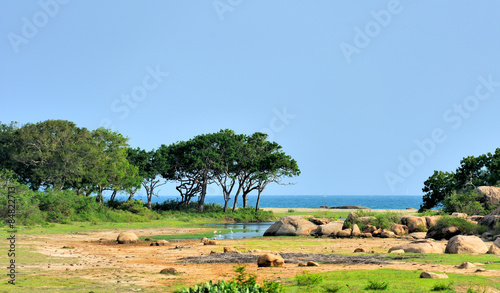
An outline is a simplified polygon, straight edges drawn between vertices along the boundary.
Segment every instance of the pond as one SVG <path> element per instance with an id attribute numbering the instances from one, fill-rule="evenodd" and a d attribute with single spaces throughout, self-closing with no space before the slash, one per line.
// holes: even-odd
<path id="1" fill-rule="evenodd" d="M 206 225 L 214 228 L 214 239 L 237 239 L 257 237 L 261 237 L 264 233 L 274 222 L 260 222 L 258 223 L 236 223 L 214 224 L 208 224 Z M 229 233 L 224 234 L 222 230 L 229 229 Z"/>

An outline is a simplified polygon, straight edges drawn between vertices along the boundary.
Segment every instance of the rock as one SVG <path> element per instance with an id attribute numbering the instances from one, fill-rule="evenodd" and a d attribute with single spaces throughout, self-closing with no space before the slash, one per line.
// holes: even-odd
<path id="1" fill-rule="evenodd" d="M 461 213 L 455 212 L 450 215 L 456 217 L 460 218 L 467 219 L 468 215 L 465 213 Z"/>
<path id="2" fill-rule="evenodd" d="M 437 222 L 442 216 L 438 215 L 434 216 L 424 216 L 426 223 L 426 227 L 429 229 L 435 226 L 436 226 Z"/>
<path id="3" fill-rule="evenodd" d="M 146 241 L 151 242 L 149 241 L 154 241 L 154 239 L 149 237 L 148 237 L 144 239 Z"/>
<path id="4" fill-rule="evenodd" d="M 402 249 L 396 249 L 394 250 L 390 250 L 389 253 L 398 254 L 403 254 L 406 252 Z"/>
<path id="5" fill-rule="evenodd" d="M 368 252 L 363 248 L 356 248 L 354 251 L 354 253 L 363 253 Z"/>
<path id="6" fill-rule="evenodd" d="M 396 234 L 394 232 L 390 231 L 384 229 L 380 235 L 381 238 L 396 238 Z"/>
<path id="7" fill-rule="evenodd" d="M 429 272 L 423 272 L 420 274 L 420 278 L 440 279 L 446 279 L 449 277 L 445 274 L 440 274 Z"/>
<path id="8" fill-rule="evenodd" d="M 447 227 L 440 229 L 439 230 L 437 226 L 433 226 L 427 233 L 426 238 L 431 238 L 436 240 L 440 240 L 444 239 L 448 240 L 455 236 L 460 234 L 460 231 L 458 227 L 450 226 L 452 227 Z"/>
<path id="9" fill-rule="evenodd" d="M 372 235 L 375 237 L 381 236 L 379 235 L 384 231 L 380 228 L 378 228 L 378 229 L 372 232 Z"/>
<path id="10" fill-rule="evenodd" d="M 401 218 L 401 224 L 405 225 L 408 227 L 409 233 L 418 232 L 422 232 L 427 230 L 425 217 L 420 217 L 408 215 L 406 215 Z"/>
<path id="11" fill-rule="evenodd" d="M 393 224 L 391 227 L 391 231 L 394 232 L 395 235 L 403 235 L 408 234 L 409 231 L 407 226 L 405 225 L 397 224 Z"/>
<path id="12" fill-rule="evenodd" d="M 497 238 L 492 244 L 490 248 L 487 253 L 489 254 L 500 255 L 500 238 Z"/>
<path id="13" fill-rule="evenodd" d="M 377 228 L 375 226 L 371 225 L 367 224 L 369 225 L 367 225 L 364 227 L 363 228 L 362 232 L 365 233 L 370 233 L 370 234 L 377 230 Z"/>
<path id="14" fill-rule="evenodd" d="M 211 252 L 210 250 L 210 254 L 217 254 L 217 252 L 212 250 Z"/>
<path id="15" fill-rule="evenodd" d="M 371 238 L 374 236 L 370 233 L 362 233 L 360 236 L 360 237 L 365 238 Z"/>
<path id="16" fill-rule="evenodd" d="M 475 272 L 477 273 L 478 272 L 484 272 L 487 270 L 483 268 L 479 268 L 478 269 L 477 268 Z"/>
<path id="17" fill-rule="evenodd" d="M 224 253 L 239 253 L 238 251 L 230 247 L 224 247 L 223 250 L 224 248 Z"/>
<path id="18" fill-rule="evenodd" d="M 117 239 L 117 242 L 120 244 L 127 244 L 136 243 L 140 240 L 139 239 L 135 233 L 129 232 L 122 232 L 118 235 Z"/>
<path id="19" fill-rule="evenodd" d="M 344 238 L 351 237 L 351 233 L 352 233 L 351 229 L 346 229 L 342 230 L 336 233 L 336 236 L 342 238 Z"/>
<path id="20" fill-rule="evenodd" d="M 475 223 L 479 223 L 484 217 L 485 216 L 478 215 L 475 215 L 467 217 L 467 221 L 468 220 Z"/>
<path id="21" fill-rule="evenodd" d="M 279 255 L 268 254 L 264 254 L 259 256 L 257 264 L 258 264 L 258 267 L 283 267 L 284 263 L 284 259 Z"/>
<path id="22" fill-rule="evenodd" d="M 300 267 L 304 267 L 308 265 L 305 263 L 299 263 L 298 266 Z"/>
<path id="23" fill-rule="evenodd" d="M 329 223 L 330 221 L 329 219 L 323 218 L 310 218 L 309 221 L 316 225 L 325 225 Z"/>
<path id="24" fill-rule="evenodd" d="M 445 248 L 444 244 L 435 242 L 429 239 L 425 239 L 421 240 L 418 240 L 405 244 L 393 247 L 389 249 L 389 253 L 395 250 L 402 250 L 406 253 L 434 253 L 441 254 L 444 252 Z"/>
<path id="25" fill-rule="evenodd" d="M 169 242 L 166 240 L 159 240 L 155 242 L 160 246 L 166 246 Z"/>
<path id="26" fill-rule="evenodd" d="M 319 264 L 313 261 L 308 261 L 307 264 L 307 266 L 321 266 Z"/>
<path id="27" fill-rule="evenodd" d="M 480 224 L 487 226 L 492 229 L 493 229 L 496 224 L 496 223 L 500 222 L 500 204 L 496 209 L 484 217 L 479 223 Z"/>
<path id="28" fill-rule="evenodd" d="M 72 246 L 63 246 L 62 249 L 74 249 L 74 247 Z"/>
<path id="29" fill-rule="evenodd" d="M 456 254 L 482 254 L 487 253 L 488 249 L 486 245 L 479 237 L 475 236 L 470 236 L 458 235 L 451 238 L 446 246 L 445 253 Z"/>
<path id="30" fill-rule="evenodd" d="M 167 268 L 163 269 L 159 272 L 162 274 L 175 274 L 173 275 L 180 273 L 176 270 L 178 269 L 172 268 Z"/>
<path id="31" fill-rule="evenodd" d="M 489 232 L 485 232 L 481 235 L 481 239 L 484 241 L 494 241 L 494 237 L 495 235 L 493 233 Z"/>
<path id="32" fill-rule="evenodd" d="M 425 238 L 427 234 L 427 232 L 414 232 L 407 235 L 414 239 L 425 239 Z"/>
<path id="33" fill-rule="evenodd" d="M 483 197 L 480 201 L 484 204 L 486 208 L 497 206 L 500 204 L 500 187 L 482 186 L 480 186 L 475 189 L 475 193 L 483 195 Z"/>
<path id="34" fill-rule="evenodd" d="M 359 237 L 361 234 L 361 232 L 357 224 L 354 224 L 352 228 L 352 230 L 351 235 L 355 237 Z"/>
<path id="35" fill-rule="evenodd" d="M 334 235 L 338 232 L 342 230 L 343 222 L 344 221 L 334 221 L 324 225 L 320 225 L 316 231 L 316 234 L 319 235 L 330 235 L 334 234 Z"/>
<path id="36" fill-rule="evenodd" d="M 265 231 L 264 236 L 305 236 L 310 235 L 318 229 L 318 226 L 314 224 L 300 216 L 288 216 L 283 218 L 276 222 L 272 225 Z"/>
<path id="37" fill-rule="evenodd" d="M 207 240 L 202 243 L 205 245 L 219 245 L 219 243 L 217 241 L 213 240 Z"/>
<path id="38" fill-rule="evenodd" d="M 357 214 L 352 212 L 350 212 L 347 217 L 345 221 L 345 223 L 351 223 L 355 224 L 359 223 L 364 224 L 369 224 L 371 221 L 376 219 L 376 218 L 372 216 L 362 217 L 357 216 Z"/>
<path id="39" fill-rule="evenodd" d="M 458 266 L 456 267 L 460 269 L 466 269 L 473 268 L 477 267 L 475 265 L 469 262 L 464 262 Z"/>

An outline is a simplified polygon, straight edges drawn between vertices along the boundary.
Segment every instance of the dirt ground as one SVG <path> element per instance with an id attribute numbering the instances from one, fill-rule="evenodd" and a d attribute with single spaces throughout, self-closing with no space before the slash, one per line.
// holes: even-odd
<path id="1" fill-rule="evenodd" d="M 38 263 L 24 266 L 32 271 L 55 274 L 62 273 L 73 276 L 105 282 L 118 283 L 132 287 L 130 288 L 146 287 L 151 291 L 160 291 L 180 285 L 192 285 L 211 280 L 232 279 L 235 275 L 232 267 L 237 263 L 187 263 L 182 258 L 198 256 L 209 256 L 212 250 L 216 255 L 223 259 L 223 247 L 230 247 L 244 254 L 260 255 L 267 252 L 266 248 L 275 247 L 274 243 L 279 243 L 284 238 L 257 238 L 266 241 L 254 242 L 261 245 L 257 248 L 248 249 L 246 245 L 251 245 L 251 240 L 217 240 L 220 244 L 216 246 L 203 245 L 200 240 L 171 241 L 165 246 L 149 246 L 150 242 L 143 242 L 135 244 L 118 244 L 102 240 L 115 240 L 122 230 L 103 231 L 73 234 L 23 235 L 23 242 L 31 245 L 34 251 L 50 256 L 69 258 L 65 263 L 58 262 L 43 264 Z M 322 272 L 340 270 L 370 270 L 382 267 L 407 270 L 421 269 L 436 272 L 449 272 L 465 274 L 473 274 L 475 269 L 462 270 L 450 265 L 438 265 L 432 264 L 395 262 L 385 263 L 351 264 L 347 263 L 326 264 L 322 263 L 319 267 L 299 267 L 297 263 L 287 262 L 283 268 L 258 268 L 256 263 L 248 263 L 248 272 L 257 274 L 259 280 L 280 280 L 297 275 L 306 269 L 310 272 Z M 368 251 L 385 252 L 391 247 L 409 241 L 402 239 L 348 239 L 314 238 L 297 238 L 297 245 L 278 248 L 280 253 L 322 254 L 345 253 L 353 252 L 355 248 L 361 247 Z M 155 235 L 167 235 L 186 234 L 203 232 L 203 229 L 187 228 L 151 228 L 153 229 L 127 230 L 135 233 L 140 237 L 147 237 Z M 174 268 L 181 273 L 175 275 L 167 275 L 158 273 L 165 268 Z M 361 253 L 367 257 L 378 255 L 371 253 Z M 499 273 L 486 271 L 480 274 L 485 275 Z M 313 259 L 302 259 L 306 262 Z"/>

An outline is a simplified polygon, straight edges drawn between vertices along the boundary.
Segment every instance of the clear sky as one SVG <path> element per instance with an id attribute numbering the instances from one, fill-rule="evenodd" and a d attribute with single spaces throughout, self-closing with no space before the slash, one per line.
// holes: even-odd
<path id="1" fill-rule="evenodd" d="M 268 186 L 265 194 L 364 195 L 421 195 L 424 181 L 436 170 L 454 171 L 463 157 L 491 152 L 500 146 L 500 1 L 303 1 L 224 0 L 186 1 L 114 1 L 41 0 L 37 1 L 2 1 L 0 5 L 0 122 L 18 121 L 22 124 L 50 119 L 65 119 L 92 130 L 103 125 L 118 131 L 130 138 L 130 145 L 148 150 L 201 134 L 228 128 L 240 133 L 266 132 L 298 161 L 302 174 L 293 180 L 294 186 Z M 175 189 L 170 185 L 162 188 L 160 194 L 176 194 Z M 208 193 L 221 194 L 214 185 Z"/>

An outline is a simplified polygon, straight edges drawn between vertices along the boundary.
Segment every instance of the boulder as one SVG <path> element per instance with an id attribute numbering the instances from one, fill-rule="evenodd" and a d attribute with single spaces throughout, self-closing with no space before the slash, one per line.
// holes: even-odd
<path id="1" fill-rule="evenodd" d="M 393 247 L 389 249 L 389 253 L 390 253 L 396 250 L 402 250 L 406 253 L 432 253 L 441 254 L 444 252 L 445 248 L 444 244 L 435 242 L 429 239 L 421 239 L 423 240 L 418 240 L 405 244 Z"/>
<path id="2" fill-rule="evenodd" d="M 402 249 L 397 249 L 395 250 L 390 250 L 389 253 L 396 254 L 403 254 L 406 252 Z"/>
<path id="3" fill-rule="evenodd" d="M 408 227 L 409 233 L 426 231 L 427 230 L 426 225 L 426 221 L 425 217 L 420 217 L 408 215 L 406 215 L 401 218 L 401 224 L 405 225 Z"/>
<path id="4" fill-rule="evenodd" d="M 465 213 L 463 213 L 455 212 L 450 215 L 456 217 L 460 218 L 467 219 L 468 215 Z"/>
<path id="5" fill-rule="evenodd" d="M 321 266 L 316 262 L 312 261 L 308 261 L 306 265 L 309 266 Z"/>
<path id="6" fill-rule="evenodd" d="M 475 265 L 469 262 L 464 262 L 458 266 L 456 267 L 460 269 L 466 269 L 473 268 L 477 267 Z"/>
<path id="7" fill-rule="evenodd" d="M 117 242 L 120 244 L 125 244 L 136 243 L 140 240 L 139 239 L 135 233 L 131 232 L 122 232 L 118 235 L 117 239 Z"/>
<path id="8" fill-rule="evenodd" d="M 409 233 L 411 234 L 407 235 L 413 239 L 425 239 L 427 234 L 427 232 L 412 232 L 414 233 Z"/>
<path id="9" fill-rule="evenodd" d="M 316 231 L 316 234 L 319 235 L 334 235 L 338 232 L 342 230 L 343 225 L 343 221 L 334 221 L 324 225 L 320 225 Z"/>
<path id="10" fill-rule="evenodd" d="M 354 224 L 352 228 L 352 230 L 351 235 L 355 237 L 359 237 L 361 235 L 361 231 L 358 226 L 357 224 Z"/>
<path id="11" fill-rule="evenodd" d="M 382 228 L 378 228 L 378 229 L 372 232 L 372 235 L 375 237 L 381 236 L 379 235 L 383 232 Z"/>
<path id="12" fill-rule="evenodd" d="M 280 255 L 268 254 L 264 254 L 259 256 L 258 261 L 257 260 L 258 267 L 283 267 L 284 265 L 284 260 Z"/>
<path id="13" fill-rule="evenodd" d="M 360 237 L 365 238 L 371 238 L 374 236 L 370 233 L 362 233 L 360 236 Z"/>
<path id="14" fill-rule="evenodd" d="M 429 272 L 423 272 L 420 274 L 420 278 L 440 279 L 445 279 L 449 277 L 445 274 L 440 274 Z"/>
<path id="15" fill-rule="evenodd" d="M 489 254 L 500 255 L 500 237 L 493 242 L 490 248 L 487 253 Z"/>
<path id="16" fill-rule="evenodd" d="M 162 274 L 177 274 L 180 273 L 176 270 L 178 269 L 172 268 L 166 268 L 164 269 L 163 269 L 159 272 Z"/>
<path id="17" fill-rule="evenodd" d="M 472 236 L 458 235 L 451 238 L 446 246 L 445 253 L 456 254 L 482 254 L 487 253 L 488 249 L 485 243 L 477 236 Z"/>
<path id="18" fill-rule="evenodd" d="M 500 207 L 499 205 L 496 209 L 484 217 L 479 223 L 493 229 L 496 224 L 496 223 L 500 222 Z"/>
<path id="19" fill-rule="evenodd" d="M 279 220 L 272 225 L 265 231 L 264 236 L 305 236 L 310 235 L 315 232 L 318 228 L 318 226 L 300 216 L 287 216 Z"/>
<path id="20" fill-rule="evenodd" d="M 494 241 L 494 239 L 495 235 L 492 233 L 488 231 L 489 232 L 485 232 L 481 235 L 481 239 L 484 241 Z"/>
<path id="21" fill-rule="evenodd" d="M 330 221 L 329 219 L 323 218 L 310 218 L 309 221 L 316 225 L 325 225 L 329 223 Z"/>
<path id="22" fill-rule="evenodd" d="M 378 229 L 375 226 L 371 225 L 367 224 L 369 225 L 365 225 L 367 226 L 363 227 L 362 232 L 365 233 L 372 233 Z"/>
<path id="23" fill-rule="evenodd" d="M 437 222 L 442 216 L 438 215 L 434 216 L 424 216 L 424 217 L 426 221 L 426 227 L 429 229 L 435 226 L 436 226 Z"/>
<path id="24" fill-rule="evenodd" d="M 351 237 L 352 230 L 350 229 L 345 229 L 343 230 L 342 230 L 336 233 L 337 238 L 338 237 L 343 238 Z"/>
<path id="25" fill-rule="evenodd" d="M 483 196 L 481 200 L 481 201 L 487 208 L 490 207 L 498 206 L 500 203 L 500 187 L 482 186 L 480 186 L 475 189 L 476 194 L 477 193 Z"/>
<path id="26" fill-rule="evenodd" d="M 368 207 L 360 206 L 350 205 L 346 205 L 348 206 L 342 206 L 328 207 L 331 209 L 369 209 Z"/>
<path id="27" fill-rule="evenodd" d="M 436 225 L 430 229 L 428 231 L 425 238 L 431 238 L 436 240 L 440 240 L 444 239 L 448 240 L 455 236 L 460 234 L 460 232 L 459 228 L 452 226 L 439 229 Z"/>
<path id="28" fill-rule="evenodd" d="M 159 240 L 155 242 L 153 242 L 149 245 L 151 246 L 166 246 L 168 243 L 168 241 L 164 240 Z"/>
<path id="29" fill-rule="evenodd" d="M 391 231 L 395 233 L 393 234 L 399 235 L 403 235 L 408 234 L 409 231 L 407 226 L 405 225 L 397 224 L 393 224 L 391 227 Z"/>
<path id="30" fill-rule="evenodd" d="M 396 234 L 394 232 L 390 231 L 384 229 L 382 232 L 379 236 L 382 238 L 396 238 Z"/>
<path id="31" fill-rule="evenodd" d="M 363 248 L 356 248 L 354 251 L 354 253 L 363 253 L 368 252 Z"/>
<path id="32" fill-rule="evenodd" d="M 217 241 L 213 240 L 207 240 L 202 243 L 205 245 L 218 245 L 219 243 Z"/>

